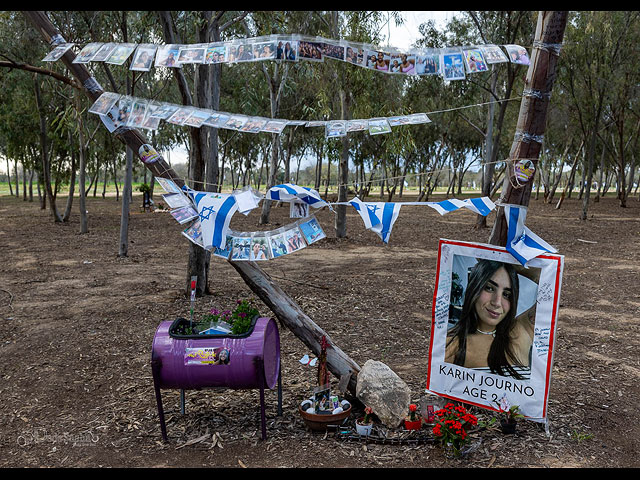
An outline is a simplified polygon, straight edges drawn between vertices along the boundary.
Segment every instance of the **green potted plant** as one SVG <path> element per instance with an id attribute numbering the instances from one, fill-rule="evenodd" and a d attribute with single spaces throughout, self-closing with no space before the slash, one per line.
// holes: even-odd
<path id="1" fill-rule="evenodd" d="M 500 421 L 501 429 L 503 433 L 508 434 L 515 434 L 516 431 L 517 421 L 518 420 L 525 417 L 519 411 L 519 406 L 515 405 L 505 408 L 499 402 L 495 402 L 499 404 L 501 416 Z"/>
<path id="2" fill-rule="evenodd" d="M 367 406 L 364 410 L 364 416 L 356 420 L 355 424 L 356 426 L 356 430 L 359 435 L 365 436 L 369 436 L 372 430 L 373 424 L 371 417 L 372 413 L 372 408 Z"/>
<path id="3" fill-rule="evenodd" d="M 463 447 L 470 441 L 469 437 L 468 430 L 477 425 L 478 421 L 476 417 L 468 412 L 462 405 L 456 406 L 452 403 L 447 403 L 443 408 L 435 412 L 435 424 L 431 431 L 445 449 L 445 454 L 449 456 L 461 456 Z"/>
<path id="4" fill-rule="evenodd" d="M 420 430 L 422 423 L 422 419 L 417 412 L 417 405 L 413 404 L 409 404 L 409 414 L 404 421 L 405 429 L 410 430 Z"/>

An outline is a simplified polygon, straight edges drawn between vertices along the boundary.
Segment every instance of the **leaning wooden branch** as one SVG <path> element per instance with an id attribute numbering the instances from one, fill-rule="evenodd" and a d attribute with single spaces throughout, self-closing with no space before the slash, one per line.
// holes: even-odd
<path id="1" fill-rule="evenodd" d="M 253 262 L 236 262 L 232 264 L 247 284 L 273 312 L 279 320 L 283 323 L 306 345 L 317 355 L 320 351 L 320 341 L 324 335 L 329 345 L 327 352 L 327 365 L 330 371 L 340 379 L 341 383 L 347 383 L 348 390 L 355 396 L 356 377 L 361 368 L 336 345 L 332 341 L 329 335 L 303 313 L 299 306 Z M 85 65 L 74 63 L 75 54 L 70 50 L 63 55 L 61 60 L 80 84 L 85 86 L 85 93 L 92 102 L 98 99 L 103 92 L 92 77 Z M 137 129 L 120 127 L 113 133 L 140 158 L 140 147 L 149 143 L 145 136 Z M 44 13 L 36 11 L 27 11 L 23 14 L 32 22 L 48 44 L 59 33 Z M 169 178 L 181 187 L 184 183 L 160 155 L 156 161 L 143 164 L 157 177 Z M 93 88 L 86 88 L 87 84 Z"/>

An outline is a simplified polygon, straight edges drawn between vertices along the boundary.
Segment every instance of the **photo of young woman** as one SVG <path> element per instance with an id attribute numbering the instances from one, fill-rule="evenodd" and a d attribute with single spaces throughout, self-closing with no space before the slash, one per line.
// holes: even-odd
<path id="1" fill-rule="evenodd" d="M 454 309 L 450 310 L 450 319 L 445 352 L 445 362 L 476 370 L 519 379 L 528 379 L 530 375 L 535 313 L 535 294 L 531 294 L 531 283 L 536 283 L 539 275 L 538 269 L 524 269 L 512 264 L 492 260 L 478 259 L 474 266 L 468 269 L 468 279 L 465 287 L 454 276 L 451 299 L 463 298 L 462 307 L 458 314 L 453 314 Z M 528 282 L 527 296 L 532 297 L 525 303 L 527 308 L 521 313 L 517 311 L 523 282 Z"/>

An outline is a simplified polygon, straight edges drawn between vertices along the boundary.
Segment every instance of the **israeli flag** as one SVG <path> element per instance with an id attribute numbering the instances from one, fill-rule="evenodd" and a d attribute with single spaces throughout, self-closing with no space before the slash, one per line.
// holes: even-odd
<path id="1" fill-rule="evenodd" d="M 459 209 L 460 208 L 467 208 L 475 213 L 486 217 L 495 207 L 495 204 L 491 201 L 489 197 L 483 197 L 479 198 L 472 198 L 464 200 L 452 199 L 444 200 L 440 202 L 428 202 L 426 203 L 442 215 Z"/>
<path id="2" fill-rule="evenodd" d="M 229 228 L 229 224 L 233 215 L 238 209 L 238 203 L 233 195 L 195 191 L 187 187 L 184 189 L 193 202 L 200 219 L 203 244 L 204 248 L 209 250 L 217 247 L 224 250 L 226 246 L 226 239 Z"/>
<path id="3" fill-rule="evenodd" d="M 303 187 L 289 183 L 272 186 L 267 192 L 265 196 L 266 200 L 283 201 L 288 202 L 294 199 L 298 199 L 316 208 L 318 208 L 330 205 L 322 199 L 317 191 L 308 187 Z"/>
<path id="4" fill-rule="evenodd" d="M 531 231 L 524 225 L 527 211 L 526 207 L 522 206 L 505 204 L 503 205 L 507 226 L 507 241 L 506 248 L 523 266 L 530 260 L 546 252 L 555 253 L 558 251 Z"/>
<path id="5" fill-rule="evenodd" d="M 388 243 L 392 228 L 399 214 L 401 205 L 397 203 L 389 202 L 362 202 L 358 197 L 354 197 L 349 203 L 357 210 L 363 220 L 365 227 L 373 231 L 380 236 L 384 243 Z"/>

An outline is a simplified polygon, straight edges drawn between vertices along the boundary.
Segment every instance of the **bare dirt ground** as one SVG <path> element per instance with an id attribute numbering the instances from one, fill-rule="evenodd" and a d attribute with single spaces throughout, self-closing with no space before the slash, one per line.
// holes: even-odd
<path id="1" fill-rule="evenodd" d="M 180 414 L 178 391 L 163 390 L 169 438 L 167 445 L 161 439 L 150 365 L 152 340 L 159 322 L 188 315 L 189 300 L 184 293 L 188 248 L 180 226 L 168 213 L 140 213 L 138 196 L 131 207 L 129 257 L 117 258 L 121 204 L 114 199 L 88 198 L 89 234 L 79 235 L 79 217 L 76 212 L 68 224 L 55 224 L 49 212 L 34 204 L 4 195 L 0 203 L 0 467 L 321 467 L 638 467 L 640 427 L 638 403 L 640 372 L 640 297 L 637 290 L 640 271 L 640 203 L 634 198 L 624 210 L 611 196 L 591 205 L 588 221 L 579 221 L 580 201 L 566 200 L 561 210 L 532 199 L 527 220 L 528 227 L 566 255 L 548 412 L 550 436 L 536 422 L 521 422 L 517 436 L 506 436 L 493 427 L 472 433 L 478 448 L 464 459 L 446 459 L 440 447 L 431 443 L 390 445 L 350 440 L 332 433 L 321 434 L 309 432 L 297 412 L 298 403 L 311 393 L 317 371 L 297 361 L 310 351 L 292 332 L 280 327 L 284 415 L 278 417 L 276 391 L 267 391 L 267 441 L 260 440 L 259 391 L 214 390 L 186 391 L 186 414 Z M 438 238 L 486 242 L 490 231 L 473 229 L 474 214 L 465 209 L 441 217 L 429 207 L 404 207 L 393 229 L 389 246 L 365 229 L 355 211 L 349 212 L 348 239 L 335 239 L 332 213 L 325 209 L 316 213 L 329 238 L 296 253 L 260 265 L 360 366 L 370 358 L 385 362 L 408 383 L 417 401 L 424 393 Z M 239 298 L 252 298 L 266 317 L 272 315 L 227 262 L 213 257 L 210 286 L 214 294 L 197 300 L 197 311 L 230 306 Z M 230 225 L 235 230 L 259 230 L 257 210 L 247 217 L 237 214 Z M 274 208 L 270 228 L 289 223 L 288 208 Z M 484 421 L 492 414 L 475 410 Z"/>

